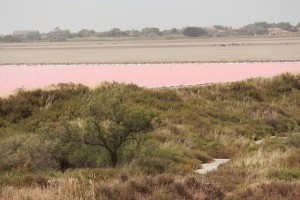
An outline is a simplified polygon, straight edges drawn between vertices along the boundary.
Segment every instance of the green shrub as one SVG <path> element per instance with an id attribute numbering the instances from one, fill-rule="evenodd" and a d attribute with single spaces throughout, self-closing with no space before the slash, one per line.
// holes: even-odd
<path id="1" fill-rule="evenodd" d="M 109 159 L 107 153 L 102 150 L 96 148 L 90 147 L 86 145 L 78 145 L 78 146 L 73 152 L 69 154 L 68 159 L 72 166 L 80 168 L 91 167 L 91 168 L 107 166 L 109 165 Z M 107 163 L 103 162 L 105 159 L 106 157 Z M 103 165 L 97 165 L 101 163 Z M 100 160 L 101 158 L 101 162 Z M 97 162 L 98 160 L 98 164 Z"/>
<path id="2" fill-rule="evenodd" d="M 249 139 L 254 139 L 258 136 L 257 135 L 254 131 L 247 129 L 246 130 L 242 130 L 242 135 Z"/>
<path id="3" fill-rule="evenodd" d="M 299 148 L 300 148 L 300 134 L 293 134 L 289 136 L 288 137 L 286 140 L 285 143 L 286 144 L 290 146 L 293 146 Z"/>
<path id="4" fill-rule="evenodd" d="M 240 149 L 235 146 L 224 146 L 223 144 L 216 142 L 210 142 L 204 147 L 209 156 L 216 158 L 222 158 L 220 159 L 226 158 L 230 158 L 240 150 Z"/>
<path id="5" fill-rule="evenodd" d="M 214 159 L 205 152 L 201 151 L 194 151 L 193 154 L 194 154 L 193 156 L 200 160 L 202 163 L 206 163 L 211 161 Z"/>
<path id="6" fill-rule="evenodd" d="M 287 169 L 286 171 L 285 169 L 283 173 L 282 171 L 282 173 L 278 175 L 278 179 L 283 180 L 289 180 L 289 181 L 297 179 L 300 180 L 300 169 Z"/>
<path id="7" fill-rule="evenodd" d="M 52 154 L 52 143 L 48 141 L 42 141 L 40 137 L 35 134 L 28 135 L 22 134 L 24 135 L 20 135 L 12 136 L 0 142 L 0 151 L 2 167 L 7 168 L 7 167 L 12 168 L 22 168 L 28 171 L 34 171 L 44 169 L 53 168 L 57 168 L 57 164 Z"/>
<path id="8" fill-rule="evenodd" d="M 254 146 L 252 146 L 247 149 L 247 150 L 249 153 L 254 152 L 258 150 L 258 148 Z"/>
<path id="9" fill-rule="evenodd" d="M 136 163 L 135 165 L 142 171 L 147 174 L 159 174 L 164 172 L 170 167 L 171 163 L 171 161 L 162 158 L 158 158 L 152 157 L 154 158 L 147 158 L 139 159 Z"/>

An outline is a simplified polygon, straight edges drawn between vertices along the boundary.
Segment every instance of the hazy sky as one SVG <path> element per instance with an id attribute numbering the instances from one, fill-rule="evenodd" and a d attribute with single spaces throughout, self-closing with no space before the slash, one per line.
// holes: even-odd
<path id="1" fill-rule="evenodd" d="M 73 31 L 77 31 L 83 28 L 94 29 L 98 31 L 104 31 L 109 30 L 114 27 L 118 27 L 122 29 L 140 29 L 147 26 L 153 26 L 163 29 L 167 29 L 175 27 L 180 28 L 186 26 L 209 26 L 217 24 L 231 26 L 236 28 L 249 23 L 260 21 L 275 22 L 286 21 L 295 25 L 300 22 L 300 0 L 0 0 L 0 34 L 9 34 L 16 30 L 40 30 L 40 32 L 47 32 L 57 27 Z"/>

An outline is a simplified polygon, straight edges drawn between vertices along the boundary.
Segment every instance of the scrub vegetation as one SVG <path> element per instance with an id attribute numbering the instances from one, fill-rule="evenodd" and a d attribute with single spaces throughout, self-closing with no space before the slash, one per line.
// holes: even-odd
<path id="1" fill-rule="evenodd" d="M 239 36 L 237 37 L 246 36 L 268 36 L 269 33 L 268 28 L 279 28 L 286 31 L 298 34 L 292 34 L 295 36 L 299 36 L 300 23 L 294 26 L 288 22 L 273 23 L 261 22 L 257 22 L 252 24 L 248 24 L 239 28 L 235 29 L 229 26 L 215 25 L 211 27 L 190 27 L 176 28 L 161 30 L 155 27 L 146 27 L 140 30 L 122 30 L 119 28 L 114 28 L 108 31 L 98 32 L 92 29 L 83 29 L 77 32 L 72 32 L 66 29 L 62 29 L 58 27 L 47 33 L 42 33 L 42 34 L 37 31 L 31 31 L 23 33 L 8 35 L 0 35 L 0 42 L 10 43 L 13 42 L 28 42 L 49 41 L 51 42 L 56 41 L 79 40 L 102 40 L 105 38 L 128 38 L 138 39 L 142 38 L 155 39 L 173 39 L 185 37 L 218 37 Z"/>
<path id="2" fill-rule="evenodd" d="M 40 89 L 31 91 L 19 90 L 15 94 L 0 100 L 0 199 L 242 199 L 300 199 L 300 75 L 285 74 L 269 79 L 257 78 L 239 82 L 192 87 L 147 89 L 136 86 L 116 83 L 103 83 L 94 90 L 82 85 L 68 84 L 58 84 L 47 90 Z M 202 175 L 193 172 L 204 163 L 211 162 L 215 158 L 231 158 L 230 162 L 222 165 L 218 170 Z M 263 142 L 256 145 L 255 141 L 263 138 Z"/>

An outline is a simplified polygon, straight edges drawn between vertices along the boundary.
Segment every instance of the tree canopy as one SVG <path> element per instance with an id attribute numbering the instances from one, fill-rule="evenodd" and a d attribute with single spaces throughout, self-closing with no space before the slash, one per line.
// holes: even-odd
<path id="1" fill-rule="evenodd" d="M 147 28 L 143 28 L 140 33 L 141 35 L 148 36 L 156 36 L 161 35 L 161 33 L 159 29 L 154 27 L 145 27 Z"/>
<path id="2" fill-rule="evenodd" d="M 186 27 L 183 32 L 183 35 L 190 37 L 195 37 L 207 35 L 207 31 L 203 28 L 197 27 Z"/>
<path id="3" fill-rule="evenodd" d="M 124 99 L 123 92 L 118 88 L 110 88 L 90 97 L 89 103 L 85 106 L 83 106 L 83 114 L 81 119 L 74 120 L 70 122 L 68 121 L 63 122 L 65 136 L 70 141 L 82 143 L 88 145 L 101 147 L 107 150 L 110 156 L 112 166 L 115 167 L 118 162 L 118 150 L 128 143 L 130 141 L 138 142 L 140 136 L 153 129 L 153 121 L 155 116 L 153 112 L 147 110 L 143 107 L 128 102 Z"/>

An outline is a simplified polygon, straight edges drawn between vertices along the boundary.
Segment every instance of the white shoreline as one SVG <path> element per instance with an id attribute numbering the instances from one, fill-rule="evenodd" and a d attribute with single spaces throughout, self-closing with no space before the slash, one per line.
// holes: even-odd
<path id="1" fill-rule="evenodd" d="M 275 61 L 277 60 L 271 61 L 263 61 L 265 60 L 259 61 L 235 61 L 237 62 L 231 61 L 226 62 L 222 61 L 218 61 L 214 62 L 215 61 L 199 62 L 198 61 L 192 62 L 144 62 L 146 63 L 141 62 L 137 62 L 111 63 L 80 63 L 21 63 L 23 64 L 15 63 L 0 63 L 0 67 L 24 67 L 29 66 L 27 67 L 36 66 L 47 67 L 51 66 L 56 67 L 71 67 L 75 66 L 80 67 L 87 66 L 85 67 L 92 66 L 142 66 L 163 65 L 193 65 L 214 64 L 220 64 L 224 65 L 231 64 L 229 65 L 236 64 L 268 64 L 272 63 L 276 64 L 283 63 L 281 64 L 299 63 L 300 65 L 300 60 L 296 59 L 298 60 L 285 60 L 279 61 L 281 60 Z"/>

